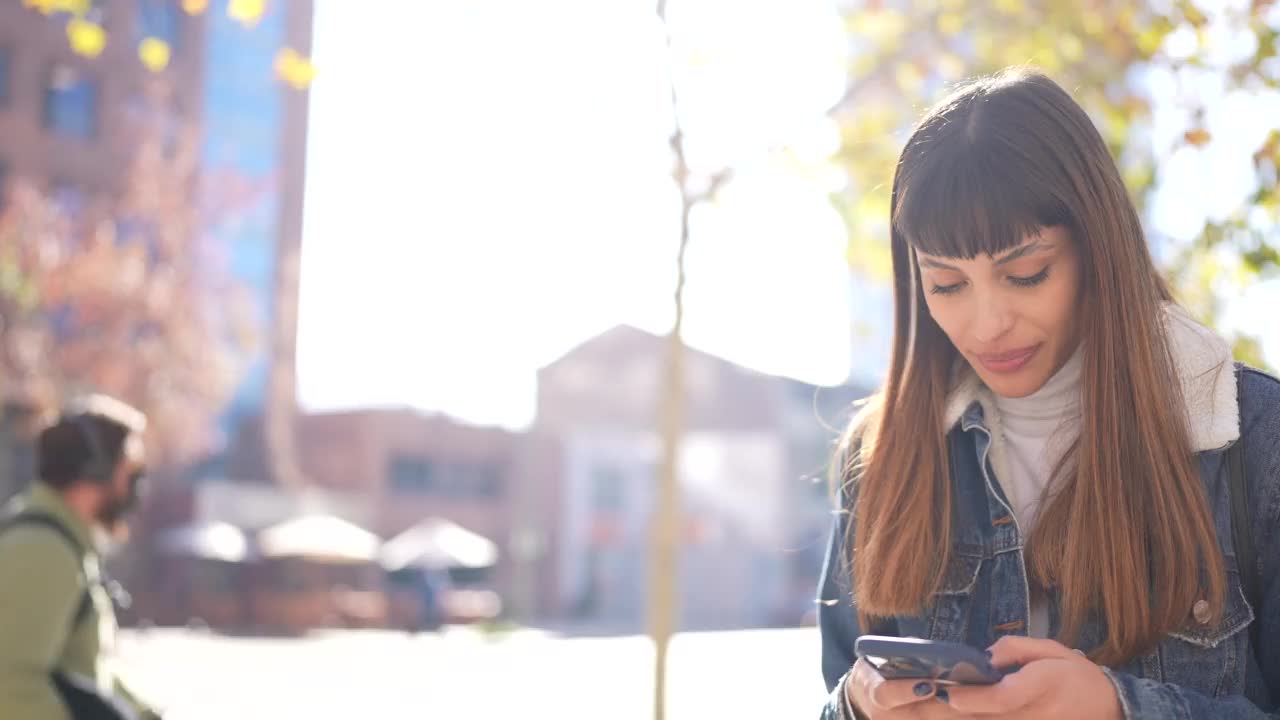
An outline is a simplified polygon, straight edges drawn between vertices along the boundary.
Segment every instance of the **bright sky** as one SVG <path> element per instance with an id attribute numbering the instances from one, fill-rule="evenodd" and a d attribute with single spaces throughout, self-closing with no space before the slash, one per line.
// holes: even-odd
<path id="1" fill-rule="evenodd" d="M 851 307 L 881 335 L 889 331 L 891 305 L 884 290 L 850 282 L 843 258 L 844 229 L 825 197 L 841 183 L 826 162 L 838 140 L 824 113 L 844 88 L 847 46 L 833 0 L 670 0 L 677 48 L 668 56 L 652 0 L 451 0 L 394 3 L 395 12 L 371 12 L 368 3 L 317 0 L 314 57 L 320 72 L 312 89 L 299 347 L 300 402 L 309 409 L 407 405 L 479 423 L 519 427 L 533 420 L 536 369 L 618 322 L 660 333 L 669 330 L 679 207 L 669 172 L 670 99 L 666 67 L 675 68 L 694 170 L 737 169 L 717 205 L 698 212 L 688 258 L 687 339 L 693 345 L 747 366 L 820 384 L 841 383 L 851 368 L 864 382 L 878 376 L 888 350 L 883 336 L 851 353 Z M 1225 6 L 1211 11 L 1209 66 L 1134 76 L 1155 94 L 1156 118 L 1149 140 L 1167 165 L 1151 201 L 1153 233 L 1177 241 L 1195 237 L 1205 220 L 1225 217 L 1256 187 L 1249 156 L 1280 114 L 1280 94 L 1225 90 L 1217 68 L 1251 47 L 1230 34 Z M 1280 332 L 1267 332 L 1280 283 L 1259 284 L 1227 307 L 1225 324 L 1259 334 L 1273 363 L 1280 359 Z M 1206 102 L 1213 143 L 1204 149 L 1174 147 L 1190 124 L 1189 98 Z M 1194 52 L 1197 37 L 1176 33 L 1167 40 L 1170 53 Z"/>
<path id="2" fill-rule="evenodd" d="M 670 328 L 679 205 L 670 177 L 668 58 L 653 2 L 582 0 L 467 0 L 395 4 L 395 13 L 372 12 L 364 2 L 318 1 L 314 57 L 320 72 L 312 89 L 299 347 L 300 400 L 310 410 L 392 404 L 442 411 L 466 420 L 518 427 L 532 420 L 536 370 L 597 333 L 624 321 L 661 334 Z M 831 0 L 672 0 L 682 107 L 695 169 L 738 168 L 717 205 L 696 215 L 688 259 L 687 338 L 691 344 L 744 365 L 821 384 L 841 383 L 850 369 L 850 292 L 842 223 L 825 198 L 840 183 L 825 162 L 838 140 L 824 113 L 843 91 L 847 47 Z"/>

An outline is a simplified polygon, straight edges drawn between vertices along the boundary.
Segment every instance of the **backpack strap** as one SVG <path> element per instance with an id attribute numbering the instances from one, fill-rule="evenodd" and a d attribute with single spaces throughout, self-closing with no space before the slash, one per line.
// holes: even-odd
<path id="1" fill-rule="evenodd" d="M 78 574 L 84 582 L 85 588 L 82 593 L 69 629 L 73 632 L 88 616 L 92 607 L 92 599 L 89 581 L 84 571 L 82 559 L 86 549 L 67 527 L 50 514 L 36 512 L 21 512 L 0 523 L 0 534 L 17 527 L 24 526 L 43 527 L 53 531 L 71 548 L 77 559 Z"/>
<path id="2" fill-rule="evenodd" d="M 1253 539 L 1251 518 L 1249 512 L 1249 499 L 1244 460 L 1245 450 L 1243 419 L 1243 384 L 1244 366 L 1236 363 L 1237 402 L 1241 412 L 1240 437 L 1226 452 L 1233 541 L 1239 575 L 1246 598 L 1253 609 L 1255 618 L 1251 630 L 1256 650 L 1257 646 L 1257 632 L 1261 614 L 1260 571 Z"/>

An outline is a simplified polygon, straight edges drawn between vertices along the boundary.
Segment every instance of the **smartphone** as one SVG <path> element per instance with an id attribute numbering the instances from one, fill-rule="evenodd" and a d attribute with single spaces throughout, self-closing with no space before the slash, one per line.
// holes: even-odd
<path id="1" fill-rule="evenodd" d="M 992 666 L 984 652 L 963 644 L 912 638 L 865 635 L 856 640 L 855 651 L 887 679 L 929 679 L 944 685 L 989 685 L 997 682 L 1006 674 Z"/>

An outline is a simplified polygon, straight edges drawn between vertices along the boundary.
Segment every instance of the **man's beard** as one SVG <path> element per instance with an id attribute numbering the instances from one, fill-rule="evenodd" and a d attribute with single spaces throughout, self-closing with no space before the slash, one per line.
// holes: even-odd
<path id="1" fill-rule="evenodd" d="M 114 537 L 127 532 L 126 518 L 139 504 L 141 476 L 137 475 L 130 479 L 128 491 L 122 495 L 112 492 L 105 497 L 99 508 L 96 516 L 99 523 L 106 532 Z"/>

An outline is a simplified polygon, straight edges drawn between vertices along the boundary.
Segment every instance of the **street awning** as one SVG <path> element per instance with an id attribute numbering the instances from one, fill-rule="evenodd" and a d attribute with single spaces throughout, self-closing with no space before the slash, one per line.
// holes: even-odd
<path id="1" fill-rule="evenodd" d="M 258 536 L 258 550 L 264 557 L 273 558 L 295 557 L 319 561 L 338 562 L 367 562 L 377 560 L 381 543 L 376 535 L 353 523 L 332 515 L 308 515 L 286 521 L 261 531 Z"/>
<path id="2" fill-rule="evenodd" d="M 410 528 L 384 544 L 380 554 L 381 563 L 387 569 L 393 571 L 414 567 L 423 569 L 478 568 L 490 567 L 496 563 L 499 555 L 498 548 L 494 542 L 451 521 L 440 518 L 430 518 Z"/>

